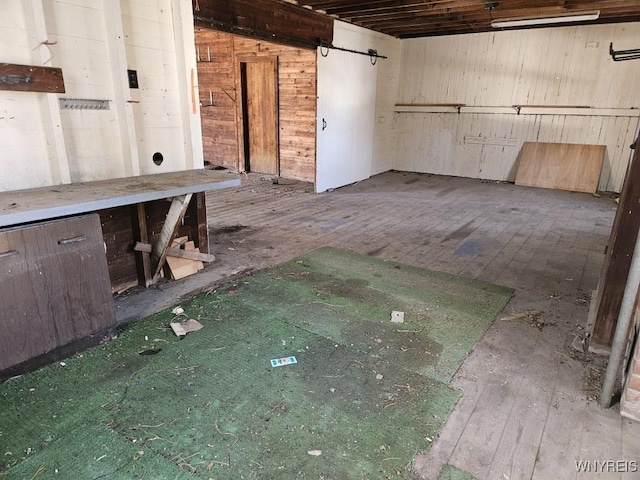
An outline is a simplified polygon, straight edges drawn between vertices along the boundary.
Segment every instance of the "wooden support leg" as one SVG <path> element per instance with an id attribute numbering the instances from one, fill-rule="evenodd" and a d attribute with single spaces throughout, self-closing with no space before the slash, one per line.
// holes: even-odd
<path id="1" fill-rule="evenodd" d="M 209 253 L 209 245 L 208 224 L 206 204 L 206 196 L 205 192 L 196 193 L 196 206 L 197 210 L 196 215 L 198 223 L 198 236 L 196 244 L 201 253 Z"/>
<path id="2" fill-rule="evenodd" d="M 137 203 L 137 212 L 138 226 L 140 241 L 145 244 L 149 242 L 146 218 L 146 211 L 144 203 Z M 151 256 L 149 252 L 141 251 L 139 254 L 141 258 L 143 275 L 144 277 L 144 283 L 145 287 L 151 286 L 153 279 L 151 268 Z"/>

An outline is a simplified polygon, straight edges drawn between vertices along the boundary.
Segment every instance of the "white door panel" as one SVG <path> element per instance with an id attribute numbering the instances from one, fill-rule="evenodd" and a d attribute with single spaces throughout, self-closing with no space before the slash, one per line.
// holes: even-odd
<path id="1" fill-rule="evenodd" d="M 329 50 L 326 58 L 318 52 L 318 106 L 316 191 L 320 192 L 346 185 L 368 178 L 372 169 L 377 68 L 371 64 L 369 57 L 337 50 Z"/>

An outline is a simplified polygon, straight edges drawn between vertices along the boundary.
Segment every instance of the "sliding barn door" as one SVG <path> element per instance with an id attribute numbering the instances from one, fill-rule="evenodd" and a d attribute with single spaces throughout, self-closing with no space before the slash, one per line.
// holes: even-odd
<path id="1" fill-rule="evenodd" d="M 346 185 L 368 178 L 371 174 L 373 157 L 374 123 L 377 77 L 377 66 L 372 65 L 370 57 L 336 50 L 329 50 L 327 56 L 323 56 L 324 50 L 318 49 L 318 85 L 317 150 L 316 191 L 320 192 Z"/>
<path id="2" fill-rule="evenodd" d="M 255 61 L 241 62 L 241 76 L 243 99 L 244 166 L 246 171 L 270 174 L 279 174 L 278 149 L 278 106 L 277 83 L 277 59 L 264 59 L 256 58 Z"/>

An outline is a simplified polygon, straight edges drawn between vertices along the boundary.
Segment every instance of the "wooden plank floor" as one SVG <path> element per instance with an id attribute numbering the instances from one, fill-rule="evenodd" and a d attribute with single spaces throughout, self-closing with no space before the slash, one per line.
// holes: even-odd
<path id="1" fill-rule="evenodd" d="M 154 289 L 153 307 L 158 308 L 158 298 L 174 302 L 191 290 L 206 288 L 212 283 L 247 270 L 266 268 L 318 247 L 328 245 L 418 266 L 485 280 L 514 288 L 515 293 L 504 314 L 533 309 L 542 310 L 545 325 L 538 329 L 524 320 L 496 321 L 468 357 L 451 384 L 463 392 L 460 400 L 426 455 L 417 454 L 414 466 L 419 478 L 435 480 L 444 464 L 450 464 L 480 479 L 636 479 L 639 473 L 579 473 L 576 461 L 640 461 L 640 424 L 620 418 L 617 407 L 603 411 L 596 401 L 603 360 L 570 348 L 575 337 L 584 333 L 590 296 L 596 286 L 616 206 L 610 197 L 533 188 L 469 179 L 389 172 L 351 186 L 315 196 L 309 184 L 284 181 L 275 186 L 269 177 L 249 174 L 241 187 L 207 194 L 211 233 L 210 248 L 218 260 L 193 278 Z M 135 298 L 122 301 L 119 319 L 125 321 L 142 302 Z"/>

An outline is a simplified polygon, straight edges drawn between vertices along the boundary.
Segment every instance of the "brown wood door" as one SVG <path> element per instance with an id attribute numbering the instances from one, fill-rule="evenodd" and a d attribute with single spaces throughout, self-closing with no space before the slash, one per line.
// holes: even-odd
<path id="1" fill-rule="evenodd" d="M 278 148 L 278 116 L 277 81 L 277 59 L 264 59 L 256 58 L 256 61 L 249 61 L 241 63 L 241 70 L 244 113 L 243 117 L 244 151 L 245 170 L 255 172 L 269 174 L 279 174 Z"/>

